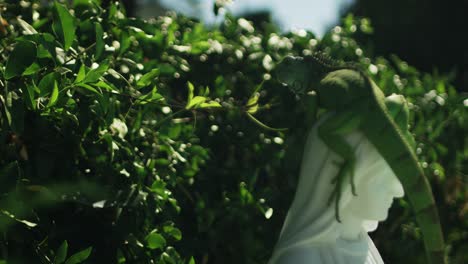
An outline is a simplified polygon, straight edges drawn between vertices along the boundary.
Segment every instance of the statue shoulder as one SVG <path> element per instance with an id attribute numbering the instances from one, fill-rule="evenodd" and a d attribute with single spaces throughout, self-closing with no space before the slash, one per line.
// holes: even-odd
<path id="1" fill-rule="evenodd" d="M 323 257 L 329 256 L 333 253 L 333 249 L 325 246 L 318 246 L 316 247 L 301 247 L 293 248 L 283 252 L 282 254 L 277 257 L 273 257 L 268 264 L 293 264 L 291 263 L 298 264 L 326 264 L 333 263 Z"/>

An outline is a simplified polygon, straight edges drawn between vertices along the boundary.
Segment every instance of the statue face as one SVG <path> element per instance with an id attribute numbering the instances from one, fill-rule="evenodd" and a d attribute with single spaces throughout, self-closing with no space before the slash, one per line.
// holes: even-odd
<path id="1" fill-rule="evenodd" d="M 384 160 L 380 159 L 369 167 L 364 169 L 365 176 L 358 182 L 356 187 L 357 195 L 352 198 L 347 208 L 352 215 L 358 219 L 376 221 L 382 221 L 386 219 L 388 215 L 388 210 L 391 206 L 394 198 L 398 198 L 403 196 L 404 192 L 402 184 Z"/>

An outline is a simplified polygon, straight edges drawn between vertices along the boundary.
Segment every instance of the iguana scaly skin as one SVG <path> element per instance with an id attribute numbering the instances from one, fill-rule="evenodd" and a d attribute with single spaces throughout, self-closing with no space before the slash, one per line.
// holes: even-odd
<path id="1" fill-rule="evenodd" d="M 402 184 L 414 211 L 416 220 L 422 232 L 428 263 L 437 264 L 447 263 L 444 256 L 444 242 L 438 213 L 430 186 L 418 162 L 413 149 L 414 140 L 407 129 L 408 117 L 408 109 L 404 97 L 395 95 L 386 98 L 378 86 L 362 71 L 355 67 L 338 64 L 321 55 L 315 55 L 303 57 L 287 57 L 277 66 L 276 73 L 279 81 L 288 86 L 297 94 L 301 95 L 311 90 L 316 91 L 319 106 L 335 113 L 332 117 L 326 120 L 318 129 L 319 136 L 327 146 L 343 158 L 343 162 L 334 181 L 335 185 L 334 191 L 330 198 L 335 204 L 336 219 L 340 221 L 338 207 L 341 194 L 341 189 L 348 175 L 354 195 L 355 190 L 353 177 L 355 160 L 354 152 L 343 136 L 355 130 L 360 130 L 376 148 L 389 165 Z"/>

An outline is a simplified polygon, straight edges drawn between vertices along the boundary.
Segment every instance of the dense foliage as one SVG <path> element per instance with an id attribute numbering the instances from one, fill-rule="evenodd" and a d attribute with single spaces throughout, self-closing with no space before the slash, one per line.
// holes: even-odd
<path id="1" fill-rule="evenodd" d="M 294 192 L 305 136 L 320 110 L 316 106 L 315 95 L 300 101 L 275 80 L 274 66 L 287 54 L 306 54 L 320 50 L 338 59 L 358 62 L 387 94 L 402 93 L 411 101 L 413 130 L 418 144 L 418 156 L 433 186 L 452 263 L 466 263 L 468 234 L 466 181 L 468 153 L 467 99 L 458 94 L 447 77 L 422 73 L 397 58 L 374 58 L 352 39 L 355 34 L 370 34 L 372 30 L 368 20 L 345 17 L 342 27 L 336 27 L 321 39 L 304 30 L 281 34 L 273 24 L 265 23 L 256 28 L 247 20 L 227 15 L 223 23 L 210 29 L 196 21 L 174 14 L 147 21 L 126 17 L 119 3 L 103 9 L 97 0 L 75 0 L 68 6 L 59 2 L 0 0 L 0 263 L 265 263 L 269 258 Z M 389 218 L 372 237 L 387 263 L 424 263 L 423 246 L 408 204 L 403 198 L 391 210 Z"/>

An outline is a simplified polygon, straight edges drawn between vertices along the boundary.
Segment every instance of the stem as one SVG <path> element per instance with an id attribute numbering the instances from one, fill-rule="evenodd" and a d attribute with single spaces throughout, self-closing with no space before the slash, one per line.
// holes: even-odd
<path id="1" fill-rule="evenodd" d="M 262 128 L 268 130 L 275 131 L 279 132 L 288 130 L 288 128 L 273 128 L 266 125 L 257 119 L 251 114 L 247 112 L 246 111 L 246 115 L 250 118 L 249 119 L 258 125 Z"/>
<path id="2" fill-rule="evenodd" d="M 71 55 L 71 58 L 67 59 L 69 60 L 63 61 L 65 62 L 61 65 L 64 65 L 73 60 L 74 59 L 76 59 L 81 55 L 85 53 L 95 46 L 96 44 L 96 42 L 92 44 L 83 50 L 79 52 L 75 55 Z"/>
<path id="3" fill-rule="evenodd" d="M 132 85 L 122 74 L 117 71 L 113 71 L 118 75 L 126 82 L 129 87 L 135 90 L 136 90 Z"/>
<path id="4" fill-rule="evenodd" d="M 184 108 L 179 110 L 178 111 L 171 114 L 164 118 L 159 122 L 156 125 L 156 127 L 160 127 L 158 126 L 163 123 L 169 119 L 185 111 L 188 111 Z"/>

